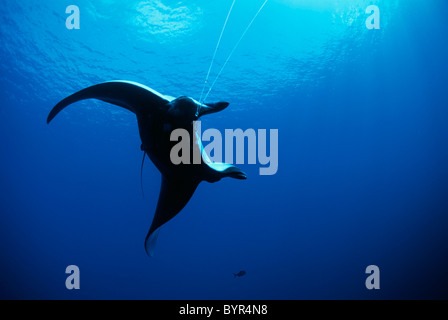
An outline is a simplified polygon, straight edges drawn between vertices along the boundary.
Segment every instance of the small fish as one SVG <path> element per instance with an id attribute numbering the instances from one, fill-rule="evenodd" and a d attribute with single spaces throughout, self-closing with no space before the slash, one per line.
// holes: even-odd
<path id="1" fill-rule="evenodd" d="M 234 274 L 234 278 L 239 277 L 241 277 L 245 275 L 246 273 L 246 271 L 243 270 L 239 271 L 239 272 L 235 274 L 234 272 L 233 276 Z"/>

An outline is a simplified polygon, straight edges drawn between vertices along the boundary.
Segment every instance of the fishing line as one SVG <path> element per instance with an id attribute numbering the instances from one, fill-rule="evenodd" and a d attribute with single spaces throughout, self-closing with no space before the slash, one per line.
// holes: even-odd
<path id="1" fill-rule="evenodd" d="M 199 101 L 201 103 L 202 103 L 202 99 L 206 85 L 208 82 L 209 77 L 212 67 L 214 63 L 215 59 L 220 43 L 230 15 L 236 0 L 233 0 L 232 4 L 228 13 L 222 29 L 214 52 L 213 57 L 210 64 L 204 83 Z"/>
<path id="2" fill-rule="evenodd" d="M 214 81 L 208 91 L 204 99 L 204 101 L 205 101 L 210 93 L 221 74 L 230 59 L 242 40 L 259 14 L 265 5 L 268 1 L 269 0 L 265 0 L 264 2 L 255 15 L 249 24 L 246 28 L 242 35 L 234 47 L 223 65 L 220 70 Z"/>

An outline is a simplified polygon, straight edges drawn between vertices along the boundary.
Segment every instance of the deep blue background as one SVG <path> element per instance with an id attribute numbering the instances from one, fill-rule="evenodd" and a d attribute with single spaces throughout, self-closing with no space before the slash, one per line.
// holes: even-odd
<path id="1" fill-rule="evenodd" d="M 157 201 L 161 174 L 148 161 L 144 169 L 145 200 L 140 192 L 140 142 L 134 115 L 114 106 L 94 101 L 79 102 L 60 114 L 48 127 L 45 122 L 48 112 L 62 98 L 86 86 L 107 80 L 122 79 L 140 82 L 170 96 L 187 95 L 198 98 L 223 23 L 232 1 L 107 1 L 42 1 L 0 2 L 0 299 L 23 299 L 133 298 L 146 299 L 369 299 L 448 298 L 448 168 L 448 92 L 448 35 L 445 18 L 448 6 L 444 0 L 336 1 L 270 0 L 241 43 L 209 97 L 210 101 L 224 100 L 232 103 L 226 111 L 203 119 L 203 128 L 279 129 L 279 172 L 273 176 L 259 176 L 257 165 L 240 165 L 250 175 L 247 181 L 227 179 L 215 184 L 202 183 L 187 207 L 161 230 L 154 258 L 147 258 L 143 244 Z M 211 78 L 215 75 L 263 0 L 237 1 L 222 40 Z M 381 268 L 381 290 L 370 291 L 365 288 L 365 268 L 372 263 Z M 65 289 L 65 268 L 72 263 L 81 268 L 81 291 Z M 81 9 L 81 30 L 67 30 L 65 8 L 74 3 Z M 381 9 L 381 30 L 367 30 L 365 9 L 372 3 Z M 247 270 L 247 276 L 232 279 L 238 270 Z"/>

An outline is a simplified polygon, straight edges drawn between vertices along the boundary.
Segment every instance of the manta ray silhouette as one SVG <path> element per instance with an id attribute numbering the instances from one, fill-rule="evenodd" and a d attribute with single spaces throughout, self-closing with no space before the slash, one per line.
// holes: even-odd
<path id="1" fill-rule="evenodd" d="M 202 116 L 220 111 L 226 108 L 230 103 L 224 102 L 202 104 L 189 97 L 183 96 L 175 98 L 163 95 L 143 85 L 134 82 L 124 81 L 110 81 L 85 88 L 67 97 L 58 103 L 50 112 L 47 119 L 47 124 L 62 110 L 69 105 L 78 101 L 86 99 L 96 99 L 122 107 L 134 113 L 137 119 L 140 136 L 142 143 L 141 148 L 149 157 L 162 174 L 161 188 L 157 205 L 153 220 L 145 240 L 145 248 L 148 255 L 152 257 L 160 227 L 179 213 L 189 201 L 201 181 L 216 182 L 225 177 L 230 177 L 238 179 L 247 179 L 246 174 L 236 167 L 225 163 L 212 163 L 205 153 L 200 139 L 192 139 L 196 133 L 193 122 Z M 199 151 L 203 160 L 198 164 L 173 164 L 170 158 L 171 149 L 177 143 L 170 139 L 172 131 L 179 128 L 187 130 L 190 135 L 190 143 L 191 155 Z"/>

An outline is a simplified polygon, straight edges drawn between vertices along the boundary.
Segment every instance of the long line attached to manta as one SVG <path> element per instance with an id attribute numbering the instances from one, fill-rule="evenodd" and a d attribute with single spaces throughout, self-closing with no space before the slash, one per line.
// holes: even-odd
<path id="1" fill-rule="evenodd" d="M 235 45 L 227 58 L 221 68 L 212 84 L 208 90 L 203 100 L 205 101 L 222 73 L 227 64 L 239 45 L 246 34 L 257 17 L 261 11 L 268 1 L 269 0 L 265 0 L 248 25 Z M 218 43 L 209 68 L 201 95 L 200 102 L 202 102 L 202 98 L 205 86 L 206 86 L 211 69 L 214 62 L 217 50 L 228 19 L 231 11 L 236 0 L 234 0 L 230 9 L 219 38 Z"/>
<path id="2" fill-rule="evenodd" d="M 210 73 L 215 60 L 216 55 L 225 29 L 230 15 L 236 0 L 233 0 L 232 4 L 228 13 L 222 29 L 213 55 L 207 74 L 204 82 L 199 102 L 202 103 L 202 99 L 206 85 L 207 85 Z"/>

